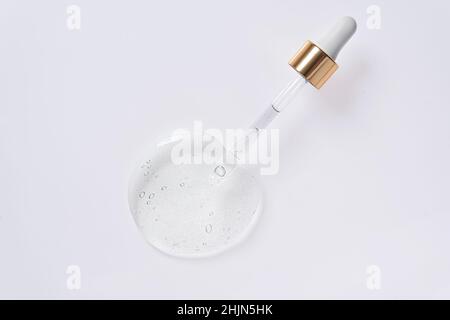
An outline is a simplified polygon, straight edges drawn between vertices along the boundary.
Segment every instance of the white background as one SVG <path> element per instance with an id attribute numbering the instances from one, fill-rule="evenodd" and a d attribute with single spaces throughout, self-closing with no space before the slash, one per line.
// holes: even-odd
<path id="1" fill-rule="evenodd" d="M 274 298 L 450 298 L 450 149 L 449 58 L 448 29 L 450 6 L 448 1 L 263 1 L 197 1 L 36 1 L 0 0 L 0 298 L 247 298 L 251 299 Z M 178 127 L 191 127 L 194 120 L 202 120 L 207 127 L 234 128 L 249 125 L 284 85 L 296 75 L 286 63 L 306 39 L 344 14 L 356 17 L 360 29 L 338 58 L 340 69 L 321 91 L 308 88 L 272 125 L 281 131 L 280 173 L 264 178 L 266 193 L 265 211 L 251 236 L 240 246 L 220 256 L 199 260 L 185 260 L 168 257 L 146 244 L 134 224 L 127 205 L 127 181 L 142 152 L 151 148 Z M 66 7 L 72 3 L 81 7 L 81 31 L 68 31 Z M 374 3 L 381 8 L 381 30 L 368 30 L 366 9 Z M 79 265 L 82 277 L 80 290 L 67 290 L 67 266 Z M 381 290 L 367 289 L 367 266 L 376 265 L 381 269 Z"/>

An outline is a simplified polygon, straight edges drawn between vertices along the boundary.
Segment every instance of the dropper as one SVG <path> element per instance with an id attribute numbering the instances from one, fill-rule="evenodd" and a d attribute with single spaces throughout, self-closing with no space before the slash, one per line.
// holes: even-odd
<path id="1" fill-rule="evenodd" d="M 350 17 L 342 17 L 320 38 L 316 41 L 308 39 L 288 63 L 300 76 L 289 83 L 275 98 L 271 104 L 250 128 L 251 131 L 263 129 L 286 107 L 301 90 L 308 83 L 317 89 L 321 88 L 339 67 L 335 61 L 340 51 L 353 35 L 357 28 L 356 21 Z"/>
<path id="2" fill-rule="evenodd" d="M 199 257 L 219 253 L 239 242 L 244 238 L 255 224 L 263 205 L 263 192 L 258 177 L 235 162 L 235 158 L 245 160 L 245 150 L 239 149 L 248 142 L 249 146 L 258 140 L 258 136 L 262 131 L 293 99 L 298 92 L 308 83 L 319 90 L 338 68 L 335 61 L 340 51 L 357 29 L 353 18 L 343 17 L 319 41 L 307 41 L 288 63 L 299 75 L 282 90 L 251 128 L 246 131 L 244 142 L 237 149 L 223 147 L 225 152 L 235 157 L 231 163 L 204 163 L 200 166 L 187 164 L 179 165 L 173 161 L 173 152 L 174 142 L 162 147 L 152 160 L 148 161 L 138 169 L 130 184 L 129 195 L 130 208 L 135 220 L 146 240 L 155 247 L 168 254 L 183 257 Z M 149 176 L 150 169 L 153 173 Z"/>

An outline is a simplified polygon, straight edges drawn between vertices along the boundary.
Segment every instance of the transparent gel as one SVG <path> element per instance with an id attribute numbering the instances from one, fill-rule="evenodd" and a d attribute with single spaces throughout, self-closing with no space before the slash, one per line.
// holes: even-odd
<path id="1" fill-rule="evenodd" d="M 158 147 L 158 151 L 152 159 L 145 162 L 133 176 L 129 191 L 130 208 L 138 227 L 147 241 L 160 250 L 171 255 L 186 257 L 198 257 L 216 254 L 234 245 L 244 238 L 256 221 L 262 206 L 262 191 L 258 173 L 244 166 L 232 166 L 221 164 L 182 164 L 174 165 L 171 160 L 171 150 L 175 141 Z"/>
<path id="2" fill-rule="evenodd" d="M 174 256 L 185 257 L 201 257 L 217 254 L 237 244 L 248 235 L 262 210 L 263 200 L 263 189 L 260 180 L 260 174 L 257 167 L 239 164 L 239 162 L 226 163 L 175 164 L 171 157 L 172 150 L 179 140 L 175 139 L 159 145 L 158 149 L 152 158 L 145 161 L 131 177 L 129 189 L 129 205 L 135 221 L 147 242 L 163 252 Z M 248 130 L 244 139 L 255 142 L 259 131 L 269 124 L 291 100 L 306 82 L 303 78 L 296 78 L 275 98 L 273 102 Z M 242 150 L 224 150 L 236 158 L 240 158 Z M 253 135 L 256 139 L 249 139 Z"/>

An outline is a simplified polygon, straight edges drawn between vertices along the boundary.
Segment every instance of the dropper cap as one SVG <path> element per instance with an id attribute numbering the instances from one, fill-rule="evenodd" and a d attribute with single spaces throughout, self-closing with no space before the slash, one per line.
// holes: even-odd
<path id="1" fill-rule="evenodd" d="M 288 63 L 293 68 L 317 89 L 320 89 L 323 85 L 334 73 L 338 67 L 335 61 L 340 51 L 356 31 L 357 26 L 355 20 L 350 17 L 343 17 L 317 41 L 307 41 L 303 46 Z"/>

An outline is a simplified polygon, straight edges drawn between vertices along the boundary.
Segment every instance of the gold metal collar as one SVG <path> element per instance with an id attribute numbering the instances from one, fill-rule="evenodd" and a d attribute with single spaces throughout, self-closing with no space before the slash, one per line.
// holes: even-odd
<path id="1" fill-rule="evenodd" d="M 289 62 L 289 65 L 295 69 L 300 74 L 317 89 L 320 89 L 323 85 L 333 74 L 337 70 L 338 66 L 335 61 L 331 58 L 320 48 L 310 41 L 307 41 Z"/>

